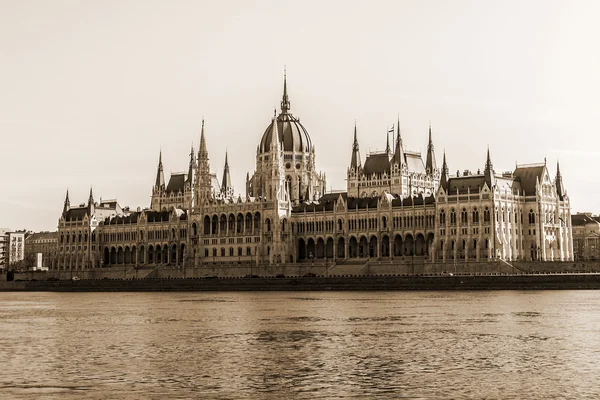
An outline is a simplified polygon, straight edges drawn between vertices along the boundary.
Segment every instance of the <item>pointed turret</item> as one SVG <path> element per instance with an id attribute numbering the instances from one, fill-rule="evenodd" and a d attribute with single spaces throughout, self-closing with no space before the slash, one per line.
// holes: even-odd
<path id="1" fill-rule="evenodd" d="M 162 151 L 160 151 L 159 156 L 159 161 L 157 170 L 157 174 L 155 184 L 155 188 L 157 189 L 164 188 L 165 184 L 164 177 L 162 159 Z"/>
<path id="2" fill-rule="evenodd" d="M 67 188 L 66 195 L 66 197 L 64 202 L 63 213 L 64 214 L 66 214 L 67 211 L 69 211 L 70 207 L 69 193 Z"/>
<path id="3" fill-rule="evenodd" d="M 195 165 L 194 148 L 192 143 L 190 157 L 189 167 L 186 182 L 190 184 L 190 185 L 193 184 L 193 173 Z"/>
<path id="4" fill-rule="evenodd" d="M 429 137 L 427 150 L 426 167 L 426 172 L 429 174 L 433 174 L 437 169 L 437 165 L 435 157 L 434 148 L 433 142 L 432 141 L 431 124 L 429 124 Z"/>
<path id="5" fill-rule="evenodd" d="M 208 159 L 208 155 L 207 151 L 205 135 L 204 128 L 204 119 L 202 119 L 202 123 L 201 136 L 198 154 L 198 160 L 203 159 Z"/>
<path id="6" fill-rule="evenodd" d="M 196 207 L 200 206 L 203 202 L 211 200 L 213 191 L 212 188 L 212 181 L 210 171 L 209 159 L 208 154 L 205 135 L 205 129 L 204 119 L 202 119 L 202 125 L 200 143 L 196 165 L 196 169 L 194 191 L 194 203 Z"/>
<path id="7" fill-rule="evenodd" d="M 484 172 L 485 180 L 485 181 L 491 190 L 495 182 L 494 172 L 493 165 L 491 161 L 490 152 L 488 146 L 487 154 L 487 158 Z"/>
<path id="8" fill-rule="evenodd" d="M 284 200 L 285 194 L 285 172 L 283 164 L 282 144 L 280 143 L 277 120 L 274 116 L 271 126 L 271 138 L 274 138 L 271 141 L 270 155 L 271 161 L 271 170 L 270 174 L 271 182 L 269 186 L 270 190 L 268 191 L 269 199 L 273 200 L 274 199 Z"/>
<path id="9" fill-rule="evenodd" d="M 563 184 L 562 177 L 558 160 L 557 161 L 557 171 L 556 175 L 555 182 L 557 193 L 558 196 L 561 201 L 564 200 L 565 194 L 564 186 Z"/>
<path id="10" fill-rule="evenodd" d="M 448 177 L 449 171 L 447 166 L 446 159 L 445 151 L 444 150 L 443 157 L 443 161 L 441 174 L 440 179 L 440 185 L 447 193 L 448 187 Z"/>
<path id="11" fill-rule="evenodd" d="M 286 71 L 284 68 L 284 89 L 281 104 L 281 110 L 283 114 L 285 114 L 289 111 L 290 107 L 290 103 L 287 91 L 287 84 Z"/>
<path id="12" fill-rule="evenodd" d="M 92 189 L 92 187 L 90 187 L 90 191 L 88 201 L 88 205 L 87 203 L 89 215 L 93 215 L 95 206 L 94 201 Z"/>
<path id="13" fill-rule="evenodd" d="M 386 134 L 386 154 L 388 154 L 388 156 L 391 152 L 389 137 L 389 130 Z"/>
<path id="14" fill-rule="evenodd" d="M 226 150 L 224 171 L 223 172 L 223 177 L 221 185 L 221 192 L 224 197 L 229 197 L 233 196 L 233 188 L 230 175 L 230 171 L 228 163 L 228 155 Z"/>
<path id="15" fill-rule="evenodd" d="M 356 172 L 360 167 L 361 169 L 361 159 L 359 149 L 359 145 L 357 139 L 357 130 L 356 123 L 355 121 L 354 134 L 354 138 L 352 150 L 351 164 L 350 167 L 355 169 Z"/>
<path id="16" fill-rule="evenodd" d="M 400 126 L 399 120 L 398 119 L 397 126 L 397 132 L 394 155 L 393 154 L 392 163 L 396 163 L 401 167 L 406 164 L 405 163 L 405 158 L 403 149 L 403 145 L 401 137 Z"/>

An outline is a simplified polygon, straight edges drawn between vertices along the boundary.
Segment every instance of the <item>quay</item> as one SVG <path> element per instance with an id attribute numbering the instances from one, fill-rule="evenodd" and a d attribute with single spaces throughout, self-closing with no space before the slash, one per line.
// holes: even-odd
<path id="1" fill-rule="evenodd" d="M 0 291 L 42 291 L 65 292 L 110 292 L 127 291 L 131 292 L 152 291 L 327 291 L 426 290 L 551 290 L 600 289 L 600 273 L 532 273 L 510 274 L 498 273 L 467 275 L 456 275 L 448 273 L 431 275 L 380 275 L 358 276 L 326 276 L 234 277 L 227 278 L 211 277 L 126 279 L 116 278 L 89 279 L 37 280 L 0 281 Z"/>

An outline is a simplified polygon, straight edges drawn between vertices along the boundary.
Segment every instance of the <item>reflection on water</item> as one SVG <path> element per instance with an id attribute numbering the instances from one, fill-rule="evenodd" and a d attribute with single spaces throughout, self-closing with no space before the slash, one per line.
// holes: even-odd
<path id="1" fill-rule="evenodd" d="M 560 291 L 498 292 L 345 292 L 307 293 L 0 293 L 0 398 L 110 399 L 119 398 L 225 398 L 229 399 L 344 398 L 529 398 L 597 398 L 600 394 L 596 380 L 600 373 L 600 291 Z"/>

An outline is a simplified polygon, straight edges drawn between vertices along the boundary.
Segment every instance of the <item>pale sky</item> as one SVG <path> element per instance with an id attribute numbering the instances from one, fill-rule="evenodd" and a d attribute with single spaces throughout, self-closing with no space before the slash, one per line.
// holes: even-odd
<path id="1" fill-rule="evenodd" d="M 384 150 L 387 129 L 400 117 L 405 149 L 426 151 L 428 124 L 431 120 L 438 165 L 445 148 L 450 171 L 483 168 L 488 144 L 496 172 L 510 171 L 518 163 L 548 162 L 549 171 L 554 177 L 558 158 L 573 211 L 599 211 L 600 181 L 598 157 L 600 153 L 600 1 L 227 1 L 12 1 L 0 1 L 0 218 L 0 226 L 14 229 L 55 230 L 68 187 L 72 206 L 86 201 L 92 185 L 96 200 L 116 197 L 122 206 L 148 207 L 160 148 L 167 181 L 170 173 L 187 169 L 191 143 L 197 148 L 204 116 L 211 169 L 221 176 L 227 148 L 235 192 L 244 193 L 246 172 L 254 172 L 257 145 L 281 99 L 283 70 L 286 65 L 292 114 L 300 118 L 315 144 L 317 168 L 327 173 L 328 189 L 346 189 L 345 174 L 350 161 L 353 126 L 356 119 L 362 159 L 369 150 Z"/>

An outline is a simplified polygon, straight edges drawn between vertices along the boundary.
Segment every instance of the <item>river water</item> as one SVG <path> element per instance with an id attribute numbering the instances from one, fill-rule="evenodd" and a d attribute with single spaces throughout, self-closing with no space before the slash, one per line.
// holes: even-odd
<path id="1" fill-rule="evenodd" d="M 132 398 L 274 399 L 403 398 L 575 399 L 600 398 L 600 291 L 486 291 L 478 292 L 255 292 L 243 293 L 0 293 L 0 398 L 101 399 Z"/>

